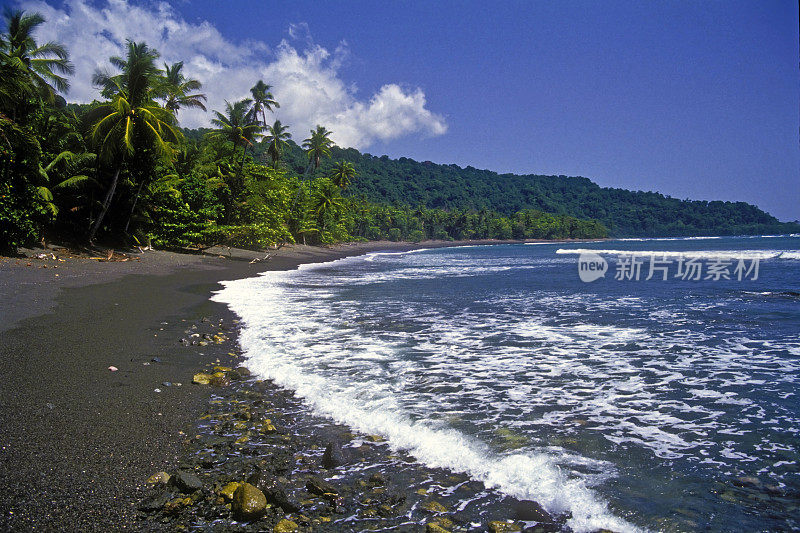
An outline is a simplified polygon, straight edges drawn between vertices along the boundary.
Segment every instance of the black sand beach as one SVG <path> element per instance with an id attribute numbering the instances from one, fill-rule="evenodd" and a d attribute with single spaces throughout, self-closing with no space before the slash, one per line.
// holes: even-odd
<path id="1" fill-rule="evenodd" d="M 0 258 L 0 371 L 3 377 L 0 393 L 0 478 L 5 491 L 0 501 L 0 529 L 18 531 L 101 531 L 142 529 L 135 521 L 137 503 L 141 500 L 144 481 L 153 473 L 175 465 L 211 394 L 209 387 L 191 386 L 192 375 L 210 362 L 229 363 L 237 348 L 233 341 L 187 351 L 179 342 L 188 326 L 207 317 L 215 323 L 232 324 L 236 318 L 222 305 L 208 300 L 220 280 L 253 276 L 264 270 L 291 269 L 302 263 L 323 261 L 380 250 L 403 250 L 477 243 L 430 242 L 421 244 L 376 242 L 321 248 L 289 245 L 273 253 L 268 261 L 251 262 L 265 254 L 238 250 L 217 250 L 222 255 L 191 255 L 162 252 L 132 253 L 126 262 L 104 262 L 87 258 L 71 258 L 62 262 L 48 258 Z"/>

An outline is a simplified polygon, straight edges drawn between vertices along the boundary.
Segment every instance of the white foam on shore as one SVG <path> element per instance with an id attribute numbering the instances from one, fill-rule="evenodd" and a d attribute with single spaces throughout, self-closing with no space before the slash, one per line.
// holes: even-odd
<path id="1" fill-rule="evenodd" d="M 393 353 L 396 347 L 380 339 L 352 337 L 328 323 L 312 309 L 298 309 L 297 295 L 287 282 L 296 272 L 267 272 L 258 277 L 224 283 L 225 288 L 212 298 L 225 303 L 241 318 L 244 325 L 239 339 L 250 369 L 258 375 L 294 391 L 308 403 L 314 411 L 366 433 L 384 435 L 392 448 L 405 450 L 426 465 L 465 473 L 513 497 L 536 500 L 552 513 L 572 512 L 569 527 L 579 532 L 605 528 L 617 531 L 638 531 L 636 527 L 611 513 L 606 504 L 587 484 L 584 478 L 565 473 L 550 454 L 528 451 L 507 455 L 496 453 L 484 443 L 457 430 L 428 420 L 419 420 L 406 409 L 401 391 L 404 377 L 422 375 L 414 361 L 399 361 L 387 365 L 382 355 Z M 365 367 L 360 366 L 364 353 L 375 363 Z M 435 366 L 426 369 L 435 380 L 438 371 Z M 326 265 L 314 265 L 301 270 L 316 270 Z M 452 342 L 460 342 L 458 331 Z"/>
<path id="2" fill-rule="evenodd" d="M 763 260 L 780 258 L 789 259 L 795 259 L 800 258 L 800 252 L 779 250 L 701 250 L 681 251 L 667 250 L 629 250 L 607 249 L 587 249 L 583 248 L 567 249 L 557 249 L 556 254 L 599 254 L 623 256 L 652 257 L 659 258 L 679 258 L 677 257 L 700 259 L 743 260 L 752 260 L 756 259 Z"/>
<path id="3" fill-rule="evenodd" d="M 610 490 L 609 498 L 619 498 L 605 481 L 617 474 L 613 463 L 628 464 L 613 451 L 617 446 L 652 455 L 654 467 L 670 462 L 714 464 L 726 475 L 736 475 L 764 457 L 764 449 L 756 453 L 743 433 L 757 428 L 770 445 L 798 432 L 794 414 L 780 406 L 764 407 L 761 395 L 795 390 L 800 380 L 800 360 L 800 341 L 793 337 L 768 337 L 746 327 L 733 334 L 697 329 L 698 314 L 724 304 L 724 300 L 671 301 L 642 295 L 618 297 L 550 288 L 531 272 L 556 262 L 551 249 L 528 249 L 525 254 L 444 253 L 426 254 L 389 253 L 300 266 L 299 271 L 266 273 L 259 277 L 227 283 L 213 299 L 227 303 L 245 323 L 240 339 L 252 371 L 298 393 L 315 411 L 364 432 L 386 435 L 392 448 L 405 449 L 425 464 L 464 472 L 510 495 L 537 500 L 551 512 L 572 511 L 569 526 L 579 531 L 599 529 L 634 530 L 632 526 L 610 512 L 599 491 Z M 486 280 L 455 282 L 466 287 L 492 286 L 497 279 L 526 285 L 525 290 L 477 291 L 476 300 L 430 290 L 432 278 L 445 291 L 450 279 L 487 275 Z M 495 431 L 508 429 L 524 443 L 510 451 Z M 572 441 L 577 420 L 589 427 Z M 651 317 L 650 323 L 630 319 L 636 314 Z M 767 418 L 775 421 L 774 426 L 762 426 Z M 783 253 L 776 250 L 744 250 Z"/>

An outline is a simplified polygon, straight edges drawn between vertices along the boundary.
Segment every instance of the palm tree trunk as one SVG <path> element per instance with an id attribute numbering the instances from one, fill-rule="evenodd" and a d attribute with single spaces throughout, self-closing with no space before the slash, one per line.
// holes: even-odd
<path id="1" fill-rule="evenodd" d="M 127 234 L 131 220 L 135 210 L 144 182 L 143 180 L 139 186 L 137 190 L 131 210 L 124 229 L 124 233 Z"/>
<path id="2" fill-rule="evenodd" d="M 117 167 L 110 187 L 105 197 L 101 211 L 98 217 L 93 224 L 90 230 L 89 237 L 89 242 L 93 243 L 96 234 L 107 212 L 114 194 L 117 185 L 121 167 Z"/>

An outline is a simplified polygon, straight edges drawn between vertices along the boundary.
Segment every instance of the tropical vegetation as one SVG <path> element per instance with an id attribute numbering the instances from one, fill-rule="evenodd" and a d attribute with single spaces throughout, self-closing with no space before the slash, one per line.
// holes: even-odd
<path id="1" fill-rule="evenodd" d="M 90 104 L 69 104 L 64 98 L 73 69 L 68 52 L 60 43 L 37 43 L 34 32 L 45 21 L 40 14 L 7 10 L 5 31 L 0 35 L 0 249 L 7 251 L 38 241 L 56 240 L 90 243 L 94 241 L 179 248 L 203 248 L 218 244 L 262 248 L 286 242 L 315 244 L 357 240 L 595 238 L 608 236 L 608 226 L 617 233 L 673 231 L 730 231 L 778 222 L 749 204 L 682 202 L 654 194 L 602 189 L 583 178 L 499 175 L 474 169 L 374 156 L 335 146 L 333 132 L 318 124 L 299 145 L 292 141 L 288 126 L 272 115 L 280 107 L 265 80 L 255 80 L 249 98 L 225 102 L 224 110 L 211 109 L 210 128 L 190 130 L 180 128 L 179 118 L 183 109 L 205 110 L 207 101 L 200 81 L 185 76 L 182 62 L 161 64 L 159 53 L 143 42 L 127 41 L 124 56 L 108 58 L 113 70 L 98 70 L 92 78 L 99 98 Z"/>

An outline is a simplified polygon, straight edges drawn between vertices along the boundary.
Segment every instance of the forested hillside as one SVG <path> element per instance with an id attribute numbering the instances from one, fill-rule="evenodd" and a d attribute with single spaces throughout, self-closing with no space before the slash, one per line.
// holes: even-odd
<path id="1" fill-rule="evenodd" d="M 53 41 L 40 45 L 33 34 L 46 20 L 41 14 L 8 9 L 4 13 L 5 31 L 0 32 L 0 253 L 16 253 L 20 246 L 57 241 L 93 246 L 99 240 L 112 244 L 198 249 L 220 244 L 259 248 L 285 243 L 325 244 L 361 240 L 546 239 L 603 238 L 609 231 L 598 221 L 528 209 L 510 213 L 470 209 L 437 209 L 404 201 L 398 205 L 372 201 L 350 191 L 361 176 L 350 161 L 340 158 L 331 162 L 332 153 L 360 157 L 359 153 L 336 150 L 329 129 L 318 123 L 299 147 L 290 141 L 289 125 L 268 118 L 279 106 L 265 80 L 255 80 L 248 98 L 225 102 L 224 109 L 207 109 L 202 81 L 185 76 L 182 62 L 162 63 L 159 52 L 143 42 L 126 41 L 124 56 L 108 58 L 112 69 L 97 69 L 91 77 L 99 98 L 88 104 L 68 103 L 60 93 L 67 92 L 74 69 L 67 48 Z M 212 129 L 189 131 L 180 129 L 181 110 L 190 108 L 208 111 Z"/>
<path id="2" fill-rule="evenodd" d="M 582 219 L 596 219 L 610 229 L 612 236 L 677 236 L 794 233 L 800 231 L 800 224 L 784 223 L 755 206 L 744 202 L 696 201 L 681 200 L 657 193 L 601 187 L 584 177 L 501 174 L 486 170 L 416 161 L 407 158 L 393 159 L 362 154 L 355 150 L 334 148 L 332 153 L 335 160 L 346 160 L 353 163 L 360 177 L 352 184 L 352 194 L 362 196 L 371 202 L 412 206 L 423 205 L 429 208 L 489 210 L 509 215 L 524 209 L 535 209 L 551 213 L 565 214 Z M 300 148 L 293 142 L 284 159 L 298 172 L 304 171 L 309 163 Z M 325 163 L 319 172 L 328 172 Z"/>

